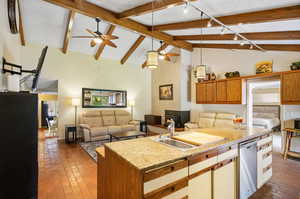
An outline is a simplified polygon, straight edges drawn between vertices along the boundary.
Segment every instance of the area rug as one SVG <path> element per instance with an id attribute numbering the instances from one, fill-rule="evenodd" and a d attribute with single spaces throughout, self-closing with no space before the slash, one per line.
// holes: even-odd
<path id="1" fill-rule="evenodd" d="M 103 146 L 105 143 L 109 142 L 108 138 L 107 140 L 103 140 L 88 142 L 82 142 L 78 144 L 82 147 L 83 151 L 84 150 L 89 154 L 91 158 L 97 162 L 97 157 L 96 148 Z"/>

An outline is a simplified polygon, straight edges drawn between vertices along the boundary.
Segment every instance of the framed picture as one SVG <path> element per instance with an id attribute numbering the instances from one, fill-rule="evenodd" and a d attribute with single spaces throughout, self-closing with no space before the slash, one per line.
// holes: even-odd
<path id="1" fill-rule="evenodd" d="M 159 96 L 160 100 L 173 100 L 173 84 L 166 84 L 168 85 L 163 85 L 159 86 Z"/>
<path id="2" fill-rule="evenodd" d="M 199 79 L 205 79 L 206 77 L 206 66 L 204 65 L 200 65 L 196 67 L 196 78 Z"/>
<path id="3" fill-rule="evenodd" d="M 83 88 L 82 91 L 82 107 L 85 108 L 123 108 L 127 107 L 127 91 L 116 90 L 96 89 L 87 88 Z"/>
<path id="4" fill-rule="evenodd" d="M 264 61 L 256 63 L 256 74 L 267 73 L 273 72 L 273 61 Z"/>

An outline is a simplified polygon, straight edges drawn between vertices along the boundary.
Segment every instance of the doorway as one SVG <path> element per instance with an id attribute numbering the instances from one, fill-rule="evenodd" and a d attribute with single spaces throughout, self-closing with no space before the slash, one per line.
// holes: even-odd
<path id="1" fill-rule="evenodd" d="M 262 128 L 274 132 L 274 150 L 280 152 L 282 147 L 281 140 L 281 111 L 280 88 L 280 77 L 273 77 L 271 78 L 267 78 L 251 80 L 247 80 L 247 119 L 249 127 Z"/>

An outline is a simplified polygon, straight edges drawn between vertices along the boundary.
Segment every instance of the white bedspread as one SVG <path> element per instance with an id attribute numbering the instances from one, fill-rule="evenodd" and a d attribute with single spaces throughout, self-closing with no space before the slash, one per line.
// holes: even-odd
<path id="1" fill-rule="evenodd" d="M 280 120 L 277 118 L 253 118 L 253 124 L 256 125 L 261 125 L 266 127 L 264 128 L 268 128 L 266 129 L 270 130 L 275 127 L 280 125 Z"/>

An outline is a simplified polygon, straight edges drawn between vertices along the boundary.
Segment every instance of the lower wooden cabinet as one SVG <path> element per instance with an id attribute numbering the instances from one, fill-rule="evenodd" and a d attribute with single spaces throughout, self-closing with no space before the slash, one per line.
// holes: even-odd
<path id="1" fill-rule="evenodd" d="M 189 180 L 188 191 L 188 198 L 191 199 L 212 199 L 212 171 L 210 170 L 197 176 Z"/>
<path id="2" fill-rule="evenodd" d="M 228 163 L 222 163 L 225 165 L 220 165 L 220 167 L 213 170 L 212 177 L 213 175 L 213 199 L 235 199 L 237 195 L 237 189 L 236 182 L 237 184 L 236 171 L 236 161 L 234 160 Z"/>

